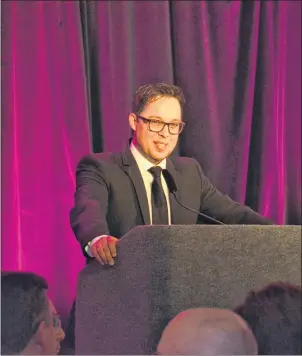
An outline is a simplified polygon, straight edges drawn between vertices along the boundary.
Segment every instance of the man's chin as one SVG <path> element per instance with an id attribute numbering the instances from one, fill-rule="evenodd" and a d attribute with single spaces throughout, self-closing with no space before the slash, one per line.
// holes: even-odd
<path id="1" fill-rule="evenodd" d="M 161 154 L 156 154 L 152 155 L 152 159 L 157 163 L 158 163 L 162 161 L 169 156 L 168 155 L 167 153 L 163 153 Z"/>

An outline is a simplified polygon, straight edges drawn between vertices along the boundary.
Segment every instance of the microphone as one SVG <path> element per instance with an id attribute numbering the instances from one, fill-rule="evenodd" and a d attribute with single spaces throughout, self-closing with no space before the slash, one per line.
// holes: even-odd
<path id="1" fill-rule="evenodd" d="M 222 225 L 226 225 L 224 223 L 216 219 L 198 211 L 189 207 L 185 205 L 180 202 L 176 195 L 177 189 L 177 187 L 174 179 L 170 172 L 166 169 L 165 168 L 162 172 L 167 184 L 169 191 L 169 192 L 173 194 L 178 204 L 184 208 L 197 214 L 216 224 Z"/>

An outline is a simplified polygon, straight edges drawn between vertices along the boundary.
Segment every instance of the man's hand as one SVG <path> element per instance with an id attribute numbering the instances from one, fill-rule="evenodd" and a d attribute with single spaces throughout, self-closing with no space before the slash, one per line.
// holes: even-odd
<path id="1" fill-rule="evenodd" d="M 118 241 L 118 239 L 112 236 L 106 235 L 108 236 L 103 236 L 98 240 L 91 245 L 90 247 L 90 251 L 93 257 L 97 259 L 100 264 L 104 265 L 114 265 L 114 259 L 117 255 L 116 250 L 116 244 Z"/>

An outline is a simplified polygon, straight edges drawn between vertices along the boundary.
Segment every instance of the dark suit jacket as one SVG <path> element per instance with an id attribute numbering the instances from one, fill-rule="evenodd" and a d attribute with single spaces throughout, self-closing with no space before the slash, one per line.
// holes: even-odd
<path id="1" fill-rule="evenodd" d="M 119 238 L 136 226 L 150 224 L 150 218 L 146 192 L 141 174 L 128 145 L 124 152 L 118 153 L 107 153 L 95 154 L 84 157 L 77 166 L 76 181 L 75 205 L 70 214 L 71 226 L 83 249 L 88 242 L 99 235 L 106 234 Z M 178 198 L 184 205 L 209 215 L 228 224 L 270 224 L 270 222 L 260 215 L 249 208 L 233 201 L 227 196 L 222 194 L 214 187 L 203 173 L 196 159 L 180 157 L 169 157 L 167 161 L 167 168 L 175 180 Z M 199 223 L 198 215 L 180 206 L 174 196 L 170 193 L 171 219 L 172 224 L 194 224 Z"/>

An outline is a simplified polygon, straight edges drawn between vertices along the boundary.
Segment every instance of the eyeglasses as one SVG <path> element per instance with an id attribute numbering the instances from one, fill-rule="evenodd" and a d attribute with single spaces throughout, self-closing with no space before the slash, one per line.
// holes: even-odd
<path id="1" fill-rule="evenodd" d="M 52 321 L 54 328 L 58 329 L 62 327 L 62 323 L 59 315 L 53 314 L 52 317 Z"/>
<path id="2" fill-rule="evenodd" d="M 149 131 L 158 133 L 164 130 L 165 126 L 168 126 L 168 130 L 171 135 L 178 135 L 183 131 L 185 124 L 184 122 L 175 122 L 167 123 L 163 121 L 155 119 L 148 119 L 144 117 L 137 115 L 137 117 L 146 123 L 148 123 L 148 129 Z"/>
<path id="3" fill-rule="evenodd" d="M 59 329 L 62 328 L 62 324 L 60 316 L 56 314 L 52 314 L 52 317 L 51 322 L 53 326 L 55 329 Z M 33 323 L 32 330 L 34 335 L 38 329 L 39 326 L 42 321 L 46 319 L 44 317 L 43 314 L 41 318 L 41 316 L 36 319 Z M 49 324 L 49 319 L 48 322 Z"/>

